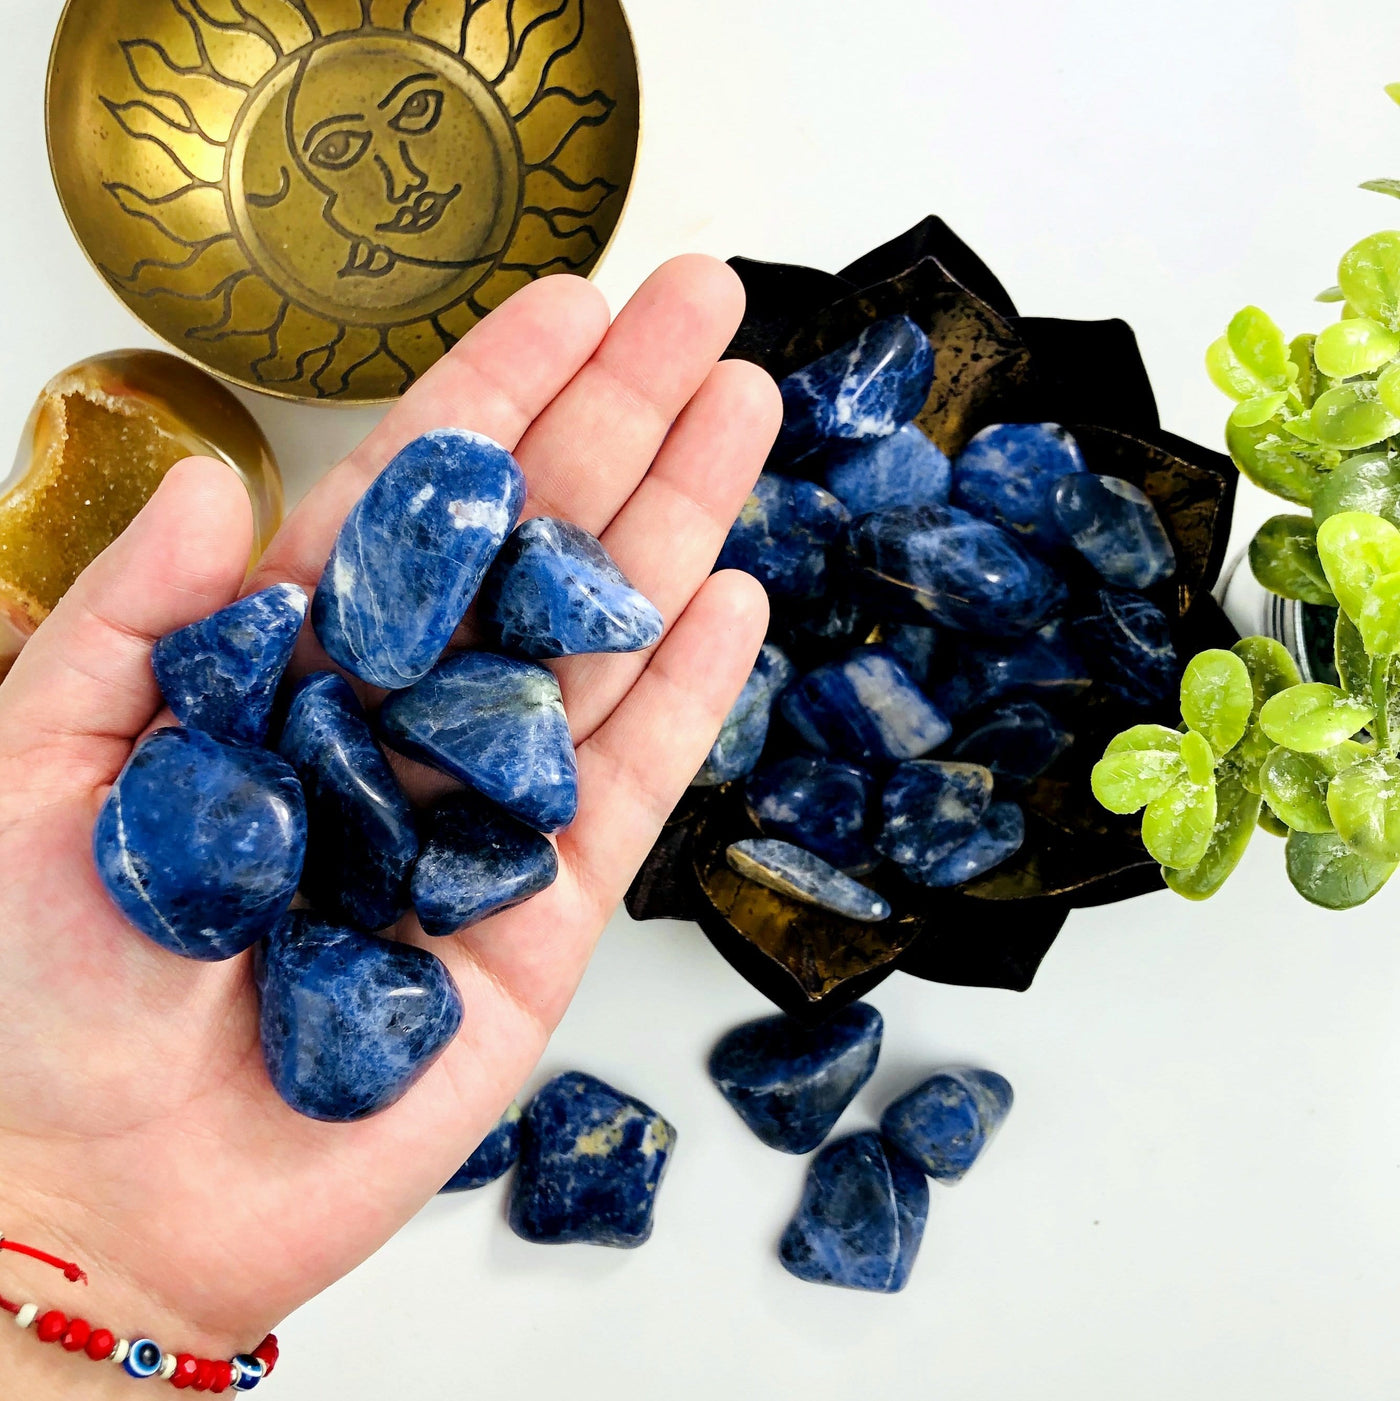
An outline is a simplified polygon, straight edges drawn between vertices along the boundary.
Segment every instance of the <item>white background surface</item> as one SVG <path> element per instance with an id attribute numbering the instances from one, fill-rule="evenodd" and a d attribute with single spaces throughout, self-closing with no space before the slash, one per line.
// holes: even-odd
<path id="1" fill-rule="evenodd" d="M 885 1102 L 941 1061 L 973 1059 L 1008 1075 L 1019 1098 L 1001 1138 L 963 1185 L 934 1193 L 924 1250 L 907 1293 L 883 1299 L 799 1284 L 779 1269 L 773 1246 L 800 1190 L 803 1166 L 752 1139 L 704 1078 L 703 1058 L 719 1033 L 766 1008 L 689 926 L 616 921 L 537 1078 L 573 1066 L 595 1072 L 658 1106 L 681 1130 L 651 1244 L 637 1253 L 525 1246 L 503 1224 L 503 1186 L 433 1204 L 375 1259 L 288 1322 L 274 1395 L 297 1401 L 383 1397 L 769 1397 L 926 1396 L 968 1401 L 1393 1398 L 1400 1367 L 1400 1107 L 1400 885 L 1344 918 L 1310 910 L 1286 886 L 1279 848 L 1261 834 L 1234 883 L 1206 908 L 1161 895 L 1074 915 L 1029 995 L 938 988 L 896 976 L 872 997 L 888 1021 L 883 1062 L 841 1127 L 871 1124 Z M 1391 0 L 1163 0 L 1155 6 L 1103 0 L 629 0 L 647 89 L 646 142 L 630 213 L 600 281 L 616 305 L 661 258 L 686 248 L 837 266 L 937 211 L 990 262 L 1025 313 L 1127 317 L 1138 331 L 1168 429 L 1217 444 L 1225 408 L 1200 369 L 1203 349 L 1241 303 L 1261 302 L 1294 334 L 1330 314 L 1310 303 L 1352 240 L 1400 221 L 1395 205 L 1353 189 L 1361 179 L 1400 174 L 1400 115 L 1380 89 L 1400 76 L 1400 11 Z M 43 159 L 41 83 L 59 0 L 0 0 L 0 164 L 7 198 L 0 224 L 0 435 L 15 436 L 47 375 L 88 353 L 149 340 L 84 263 L 61 218 Z M 271 433 L 294 492 L 358 438 L 373 415 L 251 403 Z M 1246 487 L 1236 527 L 1241 541 L 1269 508 Z"/>

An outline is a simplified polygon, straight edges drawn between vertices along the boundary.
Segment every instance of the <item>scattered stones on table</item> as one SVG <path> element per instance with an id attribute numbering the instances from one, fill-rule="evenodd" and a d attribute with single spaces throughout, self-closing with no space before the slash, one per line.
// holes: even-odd
<path id="1" fill-rule="evenodd" d="M 930 1177 L 949 1186 L 961 1180 L 976 1161 L 1006 1119 L 1015 1098 L 1009 1081 L 993 1071 L 969 1067 L 952 1067 L 940 1071 L 889 1106 L 880 1122 L 883 1134 Z"/>
<path id="2" fill-rule="evenodd" d="M 168 728 L 155 731 L 138 745 L 104 801 L 94 829 L 93 848 L 99 877 L 119 909 L 142 933 L 171 952 L 202 962 L 233 958 L 257 942 L 282 919 L 296 893 L 306 849 L 307 818 L 302 789 L 292 768 L 277 756 L 255 747 L 225 744 L 197 730 Z"/>
<path id="3" fill-rule="evenodd" d="M 1086 472 L 1084 460 L 1074 437 L 1057 423 L 991 425 L 975 435 L 952 465 L 951 503 L 1010 532 L 1038 548 L 1052 548 L 1063 543 L 1050 498 L 1053 486 L 1067 475 Z"/>
<path id="4" fill-rule="evenodd" d="M 874 780 L 866 770 L 845 761 L 799 754 L 758 768 L 748 779 L 744 791 L 750 816 L 766 835 L 800 845 L 847 874 L 858 875 L 873 869 L 880 859 L 866 835 Z"/>
<path id="5" fill-rule="evenodd" d="M 874 1131 L 862 1131 L 827 1145 L 811 1163 L 800 1206 L 780 1241 L 779 1256 L 784 1268 L 801 1280 L 893 1294 L 905 1288 L 922 1241 L 929 1205 L 927 1178 L 915 1163 Z"/>
<path id="6" fill-rule="evenodd" d="M 894 656 L 881 648 L 858 648 L 843 659 L 817 668 L 787 688 L 780 703 L 781 713 L 806 744 L 823 754 L 837 754 L 859 762 L 896 762 L 925 754 L 945 743 L 953 729 L 941 712 L 932 704 Z"/>
<path id="7" fill-rule="evenodd" d="M 407 445 L 376 478 L 350 512 L 338 536 L 313 601 L 312 616 L 316 634 L 330 659 L 363 681 L 391 691 L 406 688 L 423 678 L 439 659 L 476 594 L 486 572 L 517 521 L 525 499 L 525 480 L 507 450 L 482 435 L 458 430 L 436 430 Z"/>
<path id="8" fill-rule="evenodd" d="M 651 647 L 659 641 L 665 628 L 660 613 L 626 578 L 598 539 L 569 521 L 539 516 L 520 525 L 505 543 L 485 579 L 479 597 L 477 619 L 488 647 L 538 660 L 590 653 L 631 653 Z"/>
<path id="9" fill-rule="evenodd" d="M 278 687 L 291 657 L 308 608 L 306 591 L 286 582 L 253 594 L 203 619 L 160 638 L 152 650 L 152 664 L 161 692 L 177 720 L 189 728 L 200 730 L 220 740 L 258 745 L 266 740 Z"/>
<path id="10" fill-rule="evenodd" d="M 758 762 L 767 739 L 774 704 L 797 673 L 786 655 L 776 646 L 766 643 L 761 649 L 753 670 L 725 721 L 706 761 L 692 785 L 711 788 L 748 775 Z"/>
<path id="11" fill-rule="evenodd" d="M 1171 702 L 1177 694 L 1182 670 L 1166 616 L 1151 601 L 1131 592 L 1105 589 L 1098 591 L 1096 605 L 1072 621 L 1071 630 L 1077 648 L 1106 692 L 1136 709 Z"/>
<path id="12" fill-rule="evenodd" d="M 891 908 L 885 899 L 803 848 L 776 839 L 754 838 L 735 842 L 727 848 L 726 857 L 731 868 L 740 875 L 788 897 L 858 922 L 877 923 L 890 918 Z"/>
<path id="13" fill-rule="evenodd" d="M 510 1224 L 515 1232 L 528 1241 L 547 1244 L 574 1242 L 633 1249 L 650 1238 L 657 1195 L 676 1140 L 676 1130 L 651 1107 L 583 1072 L 567 1072 L 546 1083 L 527 1108 L 523 1124 L 522 1148 L 510 1204 Z"/>
<path id="14" fill-rule="evenodd" d="M 996 778 L 1019 783 L 1029 783 L 1050 768 L 1073 744 L 1073 734 L 1042 706 L 1034 701 L 1023 700 L 1009 703 L 995 710 L 953 747 L 952 757 L 987 767 Z"/>
<path id="15" fill-rule="evenodd" d="M 1080 472 L 1061 478 L 1051 489 L 1052 512 L 1061 532 L 1110 585 L 1128 589 L 1145 590 L 1173 575 L 1176 565 L 1174 549 L 1152 501 L 1139 487 L 1117 478 Z"/>
<path id="16" fill-rule="evenodd" d="M 388 697 L 380 712 L 380 727 L 389 744 L 401 752 L 453 776 L 538 831 L 550 833 L 568 826 L 576 815 L 578 799 L 577 761 L 558 683 L 551 670 L 532 662 L 481 652 L 464 652 L 447 657 L 413 688 Z"/>
<path id="17" fill-rule="evenodd" d="M 869 325 L 856 339 L 783 379 L 780 386 L 784 405 L 784 421 L 774 452 L 774 460 L 796 462 L 830 441 L 859 442 L 888 437 L 918 416 L 924 407 L 933 384 L 935 354 L 927 335 L 910 317 L 900 314 Z"/>
<path id="18" fill-rule="evenodd" d="M 867 1003 L 855 1003 L 816 1027 L 807 1027 L 787 1016 L 772 1016 L 744 1024 L 722 1037 L 709 1059 L 709 1073 L 720 1092 L 763 1143 L 786 1153 L 805 1154 L 819 1146 L 827 1137 L 844 1111 L 873 1074 L 881 1047 L 883 1021 L 878 1011 Z"/>
<path id="19" fill-rule="evenodd" d="M 441 961 L 422 949 L 358 932 L 304 912 L 293 912 L 265 941 L 258 961 L 257 980 L 261 1000 L 260 1033 L 265 1062 L 274 1087 L 289 1107 L 311 1118 L 339 1123 L 360 1120 L 392 1106 L 430 1067 L 455 1036 L 463 1018 L 463 1004 L 455 982 Z"/>
<path id="20" fill-rule="evenodd" d="M 935 658 L 939 649 L 937 628 L 908 624 L 896 624 L 883 627 L 881 645 L 898 659 L 915 682 L 922 687 L 929 683 Z"/>
<path id="21" fill-rule="evenodd" d="M 932 687 L 931 694 L 936 704 L 954 719 L 1008 697 L 1026 696 L 1054 704 L 1075 699 L 1090 687 L 1094 679 L 1070 639 L 1069 626 L 1064 619 L 1054 619 L 1030 635 L 1009 644 L 965 643 L 956 650 L 951 673 Z"/>
<path id="22" fill-rule="evenodd" d="M 739 569 L 756 577 L 771 595 L 782 598 L 816 598 L 822 594 L 828 581 L 828 555 L 850 519 L 850 513 L 835 496 L 810 481 L 767 474 L 761 476 L 731 529 L 715 567 Z"/>
<path id="23" fill-rule="evenodd" d="M 921 759 L 899 765 L 888 780 L 881 800 L 884 824 L 875 845 L 885 855 L 902 867 L 921 867 L 937 861 L 956 850 L 976 832 L 991 805 L 994 779 L 987 767 L 971 763 Z"/>
<path id="24" fill-rule="evenodd" d="M 474 792 L 451 794 L 438 802 L 426 817 L 422 854 L 412 874 L 411 891 L 413 906 L 426 934 L 437 937 L 450 935 L 516 906 L 549 888 L 558 876 L 558 856 L 549 839 Z"/>
<path id="25" fill-rule="evenodd" d="M 905 874 L 916 883 L 932 888 L 950 888 L 972 880 L 1003 864 L 1017 853 L 1024 843 L 1026 830 L 1023 810 L 1013 801 L 992 802 L 973 835 L 951 852 L 939 858 L 904 866 Z"/>
<path id="26" fill-rule="evenodd" d="M 391 926 L 409 906 L 408 881 L 420 851 L 414 812 L 372 734 L 368 721 L 349 683 L 336 672 L 319 672 L 306 677 L 294 690 L 279 744 L 280 753 L 295 769 L 307 799 L 308 845 L 300 889 L 324 915 L 339 917 L 359 929 L 372 932 Z"/>
<path id="27" fill-rule="evenodd" d="M 952 470 L 948 458 L 916 424 L 910 422 L 890 436 L 862 442 L 833 446 L 824 457 L 826 487 L 842 502 L 854 518 L 893 507 L 948 503 Z"/>
<path id="28" fill-rule="evenodd" d="M 500 1120 L 466 1162 L 440 1190 L 441 1193 L 453 1193 L 478 1189 L 498 1180 L 517 1163 L 520 1152 L 522 1111 L 518 1104 L 512 1103 Z"/>

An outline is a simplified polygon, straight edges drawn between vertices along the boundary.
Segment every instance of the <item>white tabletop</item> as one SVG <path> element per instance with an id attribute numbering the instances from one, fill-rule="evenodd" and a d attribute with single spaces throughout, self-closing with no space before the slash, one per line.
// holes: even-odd
<path id="1" fill-rule="evenodd" d="M 1400 887 L 1345 917 L 1313 911 L 1286 886 L 1279 846 L 1262 833 L 1227 892 L 1203 907 L 1163 894 L 1073 916 L 1028 995 L 938 987 L 896 976 L 871 997 L 888 1022 L 883 1063 L 842 1127 L 872 1124 L 886 1101 L 940 1062 L 970 1059 L 1008 1075 L 1018 1102 L 1001 1136 L 962 1186 L 934 1191 L 927 1238 L 909 1289 L 890 1298 L 798 1284 L 775 1261 L 775 1240 L 799 1196 L 803 1163 L 761 1147 L 706 1081 L 703 1059 L 719 1033 L 766 1007 L 689 925 L 615 922 L 538 1075 L 587 1068 L 662 1109 L 681 1134 L 650 1244 L 638 1252 L 527 1246 L 505 1226 L 503 1185 L 432 1204 L 372 1261 L 286 1323 L 275 1395 L 293 1401 L 395 1397 L 664 1397 L 914 1395 L 981 1401 L 1393 1398 L 1400 1364 L 1400 1109 Z M 1155 6 L 1088 0 L 706 0 L 630 0 L 647 95 L 646 136 L 633 204 L 599 282 L 616 304 L 664 257 L 687 248 L 836 267 L 935 211 L 983 254 L 1028 314 L 1126 317 L 1137 329 L 1168 429 L 1216 445 L 1227 408 L 1203 375 L 1202 350 L 1242 303 L 1263 304 L 1294 334 L 1330 314 L 1311 303 L 1351 241 L 1400 220 L 1400 210 L 1355 184 L 1400 171 L 1400 115 L 1380 90 L 1400 75 L 1400 9 L 1386 0 L 1172 0 Z M 34 395 L 49 373 L 100 349 L 152 342 L 87 267 L 61 217 L 43 158 L 42 79 L 60 0 L 7 0 L 0 68 L 0 165 L 9 193 L 0 227 L 0 429 L 16 438 Z M 373 412 L 291 408 L 251 397 L 297 493 L 365 431 Z M 1241 543 L 1273 505 L 1246 486 L 1236 524 Z"/>

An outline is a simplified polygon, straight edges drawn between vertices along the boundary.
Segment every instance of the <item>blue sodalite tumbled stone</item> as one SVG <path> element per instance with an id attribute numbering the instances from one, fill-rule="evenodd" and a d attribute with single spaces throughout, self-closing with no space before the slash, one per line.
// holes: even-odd
<path id="1" fill-rule="evenodd" d="M 631 653 L 657 644 L 665 628 L 660 613 L 627 579 L 597 539 L 571 522 L 538 516 L 520 525 L 506 542 L 487 575 L 479 597 L 477 619 L 488 646 L 535 659 L 547 659 L 587 653 Z"/>
<path id="2" fill-rule="evenodd" d="M 471 792 L 448 795 L 427 815 L 422 854 L 411 878 L 412 903 L 426 935 L 447 936 L 522 903 L 552 885 L 558 876 L 558 856 L 548 839 L 477 794 Z"/>
<path id="3" fill-rule="evenodd" d="M 306 850 L 307 819 L 301 786 L 292 768 L 274 754 L 249 746 L 224 744 L 197 730 L 169 728 L 154 732 L 139 744 L 102 805 L 94 830 L 93 847 L 99 877 L 123 914 L 149 938 L 174 953 L 201 961 L 220 961 L 243 952 L 271 930 L 286 912 L 296 892 Z"/>
<path id="4" fill-rule="evenodd" d="M 783 716 L 809 746 L 824 754 L 835 753 L 862 762 L 895 762 L 925 754 L 948 740 L 952 727 L 892 655 L 880 648 L 860 648 L 839 661 L 819 667 L 788 688 L 780 702 Z"/>
<path id="5" fill-rule="evenodd" d="M 874 1131 L 862 1131 L 825 1146 L 811 1164 L 801 1203 L 781 1240 L 778 1254 L 785 1269 L 802 1280 L 890 1294 L 905 1288 L 922 1240 L 929 1207 L 927 1178 L 915 1163 Z"/>
<path id="6" fill-rule="evenodd" d="M 452 1041 L 463 1019 L 463 1004 L 456 985 L 443 963 L 422 949 L 350 930 L 301 911 L 289 915 L 263 944 L 256 974 L 261 1003 L 260 1032 L 265 1062 L 274 1087 L 291 1109 L 314 1119 L 338 1122 L 359 1120 L 382 1111 L 400 1099 Z"/>
<path id="7" fill-rule="evenodd" d="M 828 553 L 851 517 L 838 498 L 811 482 L 767 473 L 760 477 L 728 535 L 715 568 L 734 568 L 755 576 L 772 596 L 782 598 L 815 598 L 825 590 L 828 574 Z"/>
<path id="8" fill-rule="evenodd" d="M 828 450 L 823 459 L 827 487 L 855 517 L 893 507 L 948 503 L 952 468 L 947 457 L 916 424 L 908 423 L 892 435 L 865 442 L 837 445 Z"/>
<path id="9" fill-rule="evenodd" d="M 1030 782 L 1051 767 L 1073 744 L 1073 735 L 1042 706 L 1033 701 L 1016 701 L 997 709 L 953 747 L 952 757 L 987 767 L 995 777 L 1015 782 Z"/>
<path id="10" fill-rule="evenodd" d="M 376 478 L 349 514 L 337 538 L 313 602 L 312 617 L 316 634 L 330 658 L 361 680 L 392 691 L 412 686 L 438 661 L 521 511 L 526 487 L 518 465 L 506 450 L 483 435 L 457 430 L 438 430 L 424 435 L 404 448 Z"/>
<path id="11" fill-rule="evenodd" d="M 891 776 L 882 795 L 883 828 L 874 845 L 884 854 L 901 866 L 924 865 L 942 858 L 962 845 L 978 828 L 992 801 L 993 777 L 987 768 L 972 763 L 923 760 L 901 764 Z"/>
<path id="12" fill-rule="evenodd" d="M 1030 631 L 1068 602 L 1068 587 L 1055 571 L 1033 556 L 1005 531 L 952 506 L 899 507 L 867 516 L 852 525 L 847 534 L 847 550 L 862 581 L 904 619 L 992 636 L 1016 636 Z"/>
<path id="13" fill-rule="evenodd" d="M 934 660 L 938 652 L 938 633 L 935 628 L 909 624 L 897 624 L 884 627 L 881 645 L 901 662 L 913 680 L 922 687 L 928 682 Z"/>
<path id="14" fill-rule="evenodd" d="M 993 425 L 976 434 L 952 465 L 952 503 L 983 519 L 1001 526 L 1039 548 L 1061 545 L 1063 538 L 1056 523 L 1050 497 L 1052 486 L 1069 474 L 1086 472 L 1083 457 L 1072 435 L 1056 423 Z"/>
<path id="15" fill-rule="evenodd" d="M 798 755 L 760 767 L 748 779 L 744 791 L 750 815 L 766 834 L 800 845 L 848 874 L 860 874 L 873 868 L 879 861 L 866 835 L 873 780 L 867 771 L 845 761 Z"/>
<path id="16" fill-rule="evenodd" d="M 651 1107 L 587 1074 L 569 1071 L 545 1084 L 526 1110 L 521 1154 L 510 1205 L 510 1225 L 521 1238 L 538 1243 L 578 1242 L 624 1248 L 640 1247 L 651 1235 L 656 1196 L 676 1140 L 676 1130 Z"/>
<path id="17" fill-rule="evenodd" d="M 1026 832 L 1024 813 L 1014 802 L 993 802 L 978 827 L 969 838 L 954 850 L 939 858 L 904 866 L 905 874 L 916 883 L 932 888 L 950 888 L 965 883 L 1001 865 L 1017 853 L 1024 843 Z"/>
<path id="18" fill-rule="evenodd" d="M 322 672 L 306 677 L 294 691 L 279 744 L 280 753 L 295 769 L 306 794 L 309 827 L 307 857 L 300 886 L 317 910 L 344 919 L 361 930 L 376 931 L 393 924 L 408 907 L 408 878 L 420 851 L 414 814 L 374 737 L 351 686 L 338 673 Z"/>
<path id="19" fill-rule="evenodd" d="M 804 1154 L 818 1147 L 827 1137 L 842 1113 L 873 1074 L 881 1047 L 883 1024 L 879 1011 L 866 1003 L 856 1003 L 815 1027 L 807 1027 L 787 1016 L 772 1016 L 745 1024 L 724 1035 L 709 1059 L 709 1074 L 721 1093 L 763 1143 L 786 1153 Z"/>
<path id="20" fill-rule="evenodd" d="M 1146 589 L 1164 580 L 1175 571 L 1175 551 L 1151 499 L 1140 488 L 1118 478 L 1077 472 L 1054 483 L 1051 494 L 1052 510 L 1060 530 L 1108 583 L 1125 589 Z"/>
<path id="21" fill-rule="evenodd" d="M 477 652 L 448 656 L 413 688 L 388 697 L 380 712 L 380 728 L 394 748 L 447 773 L 481 793 L 538 831 L 553 832 L 570 824 L 576 815 L 578 799 L 577 762 L 558 683 L 551 671 L 532 662 Z"/>
<path id="22" fill-rule="evenodd" d="M 710 787 L 730 782 L 749 773 L 759 761 L 768 735 L 773 708 L 778 698 L 794 677 L 795 670 L 783 651 L 770 643 L 761 648 L 753 670 L 725 721 L 705 763 L 693 782 L 693 786 Z"/>
<path id="23" fill-rule="evenodd" d="M 294 650 L 309 603 L 304 590 L 286 582 L 256 593 L 157 641 L 152 652 L 152 666 L 166 702 L 180 723 L 222 740 L 261 744 L 267 736 L 277 689 Z"/>
<path id="24" fill-rule="evenodd" d="M 882 922 L 890 917 L 891 907 L 883 898 L 808 851 L 789 843 L 767 838 L 744 839 L 729 846 L 726 855 L 729 866 L 741 876 L 791 898 L 855 921 L 869 923 Z"/>
<path id="25" fill-rule="evenodd" d="M 1094 679 L 1069 638 L 1070 627 L 1064 619 L 1054 619 L 1035 632 L 1012 643 L 1000 645 L 967 645 L 957 649 L 952 673 L 933 687 L 932 698 L 947 714 L 956 718 L 1009 696 L 1028 696 L 1051 704 L 1074 699 L 1088 689 Z"/>
<path id="26" fill-rule="evenodd" d="M 1171 702 L 1177 694 L 1182 670 L 1165 614 L 1148 600 L 1134 593 L 1104 589 L 1099 591 L 1094 605 L 1072 621 L 1071 630 L 1076 645 L 1106 692 L 1133 708 L 1146 708 Z"/>
<path id="27" fill-rule="evenodd" d="M 830 440 L 861 441 L 886 437 L 917 417 L 925 406 L 934 378 L 934 350 L 925 332 L 906 315 L 897 315 L 870 325 L 854 340 L 785 378 L 780 384 L 784 405 L 784 423 L 774 451 L 779 460 L 796 461 Z"/>
<path id="28" fill-rule="evenodd" d="M 969 1170 L 1005 1120 L 1014 1102 L 1012 1087 L 1004 1077 L 992 1071 L 970 1067 L 948 1067 L 888 1106 L 880 1126 L 887 1139 L 898 1147 L 929 1176 L 950 1186 L 959 1181 Z"/>
<path id="29" fill-rule="evenodd" d="M 520 1149 L 522 1110 L 518 1104 L 513 1103 L 500 1120 L 465 1163 L 441 1189 L 440 1193 L 452 1193 L 479 1189 L 496 1181 L 512 1168 L 519 1158 Z"/>

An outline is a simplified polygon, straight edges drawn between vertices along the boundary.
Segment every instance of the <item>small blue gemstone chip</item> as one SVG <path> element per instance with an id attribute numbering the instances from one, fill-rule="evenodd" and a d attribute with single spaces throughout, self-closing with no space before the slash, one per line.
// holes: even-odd
<path id="1" fill-rule="evenodd" d="M 122 1364 L 125 1371 L 134 1378 L 141 1379 L 151 1378 L 159 1372 L 164 1360 L 163 1350 L 151 1339 L 142 1339 L 133 1342 L 127 1355 Z"/>

